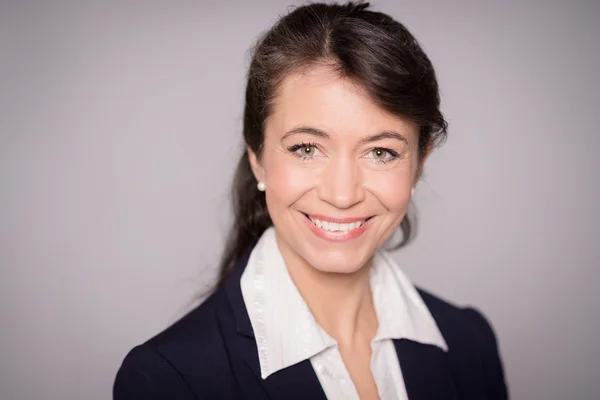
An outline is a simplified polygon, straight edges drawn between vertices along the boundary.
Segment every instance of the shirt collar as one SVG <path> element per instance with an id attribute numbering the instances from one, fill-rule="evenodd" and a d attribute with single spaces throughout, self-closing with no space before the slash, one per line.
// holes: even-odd
<path id="1" fill-rule="evenodd" d="M 252 251 L 240 282 L 242 294 L 256 340 L 262 379 L 280 370 L 310 358 L 328 348 L 337 345 L 336 341 L 324 331 L 316 321 L 292 280 L 277 245 L 274 228 L 270 227 L 265 231 Z M 432 316 L 415 288 L 385 251 L 380 250 L 374 256 L 370 274 L 370 282 L 379 326 L 374 340 L 395 339 L 407 339 L 437 346 L 447 351 L 447 346 Z"/>
<path id="2" fill-rule="evenodd" d="M 387 251 L 379 250 L 374 256 L 370 273 L 370 281 L 375 310 L 377 315 L 379 326 L 374 340 L 391 339 L 406 339 L 426 344 L 434 345 L 448 352 L 448 347 L 432 315 L 415 287 L 391 257 Z"/>

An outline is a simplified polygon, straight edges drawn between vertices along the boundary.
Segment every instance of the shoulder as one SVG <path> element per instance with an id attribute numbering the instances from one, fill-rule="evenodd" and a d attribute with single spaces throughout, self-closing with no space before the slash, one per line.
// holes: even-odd
<path id="1" fill-rule="evenodd" d="M 424 290 L 417 288 L 446 341 L 449 349 L 448 353 L 450 361 L 457 372 L 471 375 L 472 371 L 476 370 L 481 378 L 478 383 L 485 385 L 485 389 L 492 398 L 502 399 L 507 398 L 507 391 L 502 363 L 498 348 L 497 338 L 491 325 L 487 319 L 480 311 L 470 307 L 458 307 Z"/>
<path id="2" fill-rule="evenodd" d="M 422 298 L 444 336 L 462 336 L 469 335 L 494 334 L 489 323 L 482 313 L 475 309 L 470 307 L 459 307 L 420 288 L 416 289 Z"/>
<path id="3" fill-rule="evenodd" d="M 223 290 L 219 289 L 204 302 L 164 331 L 142 344 L 132 349 L 125 357 L 117 373 L 113 389 L 113 395 L 116 400 L 141 399 L 194 399 L 196 393 L 201 392 L 205 395 L 224 395 L 232 386 L 229 381 L 231 376 L 227 352 L 220 329 L 217 313 L 226 309 L 228 304 Z"/>
<path id="4" fill-rule="evenodd" d="M 461 348 L 473 344 L 473 341 L 480 346 L 497 348 L 496 339 L 495 334 L 489 322 L 480 311 L 470 307 L 459 307 L 428 292 L 422 289 L 416 288 L 422 298 L 447 342 L 450 349 L 455 348 Z"/>

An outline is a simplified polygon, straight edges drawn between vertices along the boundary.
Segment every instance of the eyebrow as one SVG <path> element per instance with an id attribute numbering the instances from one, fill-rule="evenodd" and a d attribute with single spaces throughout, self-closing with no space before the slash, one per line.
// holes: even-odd
<path id="1" fill-rule="evenodd" d="M 385 139 L 396 139 L 408 144 L 406 137 L 397 132 L 393 131 L 383 131 L 383 132 L 363 138 L 360 141 L 361 144 L 369 143 Z M 329 139 L 330 137 L 327 133 L 319 129 L 315 128 L 301 126 L 293 129 L 287 132 L 283 135 L 281 139 L 282 141 L 289 136 L 301 133 L 313 135 L 325 139 Z"/>
<path id="2" fill-rule="evenodd" d="M 394 131 L 383 131 L 383 132 L 364 138 L 360 140 L 361 144 L 373 142 L 384 139 L 396 139 L 408 144 L 406 137 L 405 137 L 399 133 Z"/>
<path id="3" fill-rule="evenodd" d="M 303 133 L 308 134 L 327 139 L 331 138 L 330 137 L 327 133 L 321 130 L 314 128 L 301 126 L 293 129 L 287 132 L 282 136 L 281 141 L 282 141 L 289 136 L 296 134 Z"/>

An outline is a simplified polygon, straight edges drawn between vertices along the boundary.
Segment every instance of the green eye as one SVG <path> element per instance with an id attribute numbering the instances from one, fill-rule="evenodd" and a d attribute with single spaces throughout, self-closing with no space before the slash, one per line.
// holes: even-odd
<path id="1" fill-rule="evenodd" d="M 318 157 L 320 153 L 316 144 L 310 143 L 300 143 L 287 148 L 289 152 L 303 160 L 311 160 L 316 157 Z"/>
<path id="2" fill-rule="evenodd" d="M 313 146 L 306 146 L 301 149 L 302 155 L 309 155 L 313 154 Z"/>
<path id="3" fill-rule="evenodd" d="M 387 152 L 385 149 L 377 148 L 372 150 L 372 154 L 374 159 L 382 160 L 386 158 Z"/>

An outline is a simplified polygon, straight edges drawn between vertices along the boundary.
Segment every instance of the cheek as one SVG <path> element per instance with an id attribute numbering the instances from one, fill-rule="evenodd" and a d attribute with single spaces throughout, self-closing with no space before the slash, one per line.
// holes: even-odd
<path id="1" fill-rule="evenodd" d="M 407 210 L 410 200 L 410 196 L 412 185 L 412 172 L 410 168 L 399 168 L 387 171 L 370 171 L 365 174 L 365 186 L 389 212 L 393 213 L 395 217 L 401 218 Z"/>
<path id="2" fill-rule="evenodd" d="M 288 207 L 294 203 L 305 193 L 310 190 L 315 181 L 315 171 L 304 168 L 288 155 L 280 152 L 274 152 L 265 163 L 265 170 L 267 174 L 266 180 L 268 185 L 267 194 L 267 202 L 271 210 L 280 209 Z"/>

